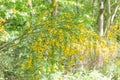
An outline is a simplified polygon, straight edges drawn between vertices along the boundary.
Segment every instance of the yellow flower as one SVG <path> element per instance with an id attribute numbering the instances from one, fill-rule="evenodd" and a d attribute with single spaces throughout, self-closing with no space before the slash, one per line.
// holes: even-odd
<path id="1" fill-rule="evenodd" d="M 0 24 L 0 32 L 3 32 L 4 30 L 4 26 L 1 26 Z"/>
<path id="2" fill-rule="evenodd" d="M 64 26 L 68 29 L 71 27 L 68 25 Z"/>
<path id="3" fill-rule="evenodd" d="M 39 80 L 39 75 L 36 75 L 35 78 L 37 80 Z"/>
<path id="4" fill-rule="evenodd" d="M 33 78 L 35 74 L 31 74 L 31 75 Z"/>
<path id="5" fill-rule="evenodd" d="M 31 34 L 33 31 L 31 28 L 28 32 L 28 34 Z"/>
<path id="6" fill-rule="evenodd" d="M 60 78 L 58 78 L 58 80 L 63 80 Z"/>
<path id="7" fill-rule="evenodd" d="M 70 52 L 70 48 L 71 47 L 67 46 L 64 51 L 65 52 L 65 56 L 71 55 Z"/>
<path id="8" fill-rule="evenodd" d="M 41 67 L 39 67 L 39 70 L 42 71 L 44 69 Z"/>
<path id="9" fill-rule="evenodd" d="M 12 13 L 16 13 L 16 9 L 14 8 L 12 8 Z"/>
<path id="10" fill-rule="evenodd" d="M 50 70 L 53 72 L 54 70 L 55 72 L 55 70 L 54 66 L 51 66 Z"/>
<path id="11" fill-rule="evenodd" d="M 84 56 L 80 56 L 79 59 L 80 61 L 81 59 L 81 61 L 85 59 L 85 57 Z"/>
<path id="12" fill-rule="evenodd" d="M 105 62 L 108 62 L 109 58 L 107 57 L 104 58 Z"/>
<path id="13" fill-rule="evenodd" d="M 62 65 L 60 65 L 61 69 L 64 69 L 64 66 Z"/>
<path id="14" fill-rule="evenodd" d="M 17 48 L 17 45 L 14 45 L 13 47 L 14 49 Z"/>
<path id="15" fill-rule="evenodd" d="M 25 65 L 23 64 L 21 64 L 21 68 L 24 69 L 25 67 Z"/>
<path id="16" fill-rule="evenodd" d="M 27 4 L 29 5 L 27 6 L 31 6 L 32 4 L 31 0 L 28 0 Z"/>
<path id="17" fill-rule="evenodd" d="M 50 41 L 50 45 L 53 46 L 55 41 L 56 40 L 52 39 Z"/>
<path id="18" fill-rule="evenodd" d="M 59 45 L 59 41 L 57 39 L 56 41 L 56 45 L 58 48 Z"/>
<path id="19" fill-rule="evenodd" d="M 65 58 L 65 56 L 62 56 L 61 59 L 64 60 Z"/>
<path id="20" fill-rule="evenodd" d="M 116 63 L 116 65 L 120 66 L 120 60 L 117 60 Z"/>
<path id="21" fill-rule="evenodd" d="M 6 22 L 6 20 L 2 18 L 0 18 L 0 24 L 2 22 Z"/>
<path id="22" fill-rule="evenodd" d="M 60 33 L 61 35 L 63 31 L 62 30 L 61 28 L 58 32 L 60 36 Z"/>
<path id="23" fill-rule="evenodd" d="M 54 0 L 53 7 L 56 7 L 57 2 L 55 1 L 57 0 Z"/>
<path id="24" fill-rule="evenodd" d="M 94 48 L 94 44 L 92 43 L 90 43 L 89 48 Z"/>
<path id="25" fill-rule="evenodd" d="M 27 65 L 28 63 L 28 68 L 31 69 L 32 67 L 32 61 L 33 59 L 31 57 L 29 60 L 28 58 Z"/>
<path id="26" fill-rule="evenodd" d="M 106 41 L 104 40 L 102 40 L 101 43 L 100 43 L 102 48 L 105 48 L 106 46 Z"/>
<path id="27" fill-rule="evenodd" d="M 30 23 L 28 22 L 27 21 L 26 25 L 29 29 L 30 27 Z"/>
<path id="28" fill-rule="evenodd" d="M 109 48 L 106 47 L 102 49 L 102 53 L 104 54 L 108 54 L 109 52 Z"/>

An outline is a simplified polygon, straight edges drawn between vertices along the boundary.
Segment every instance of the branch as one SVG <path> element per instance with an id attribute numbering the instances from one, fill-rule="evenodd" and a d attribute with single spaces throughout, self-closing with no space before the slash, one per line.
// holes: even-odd
<path id="1" fill-rule="evenodd" d="M 111 24 L 113 24 L 115 16 L 118 10 L 119 6 L 118 4 L 117 6 L 116 6 L 111 18 Z"/>
<path id="2" fill-rule="evenodd" d="M 11 48 L 12 46 L 16 45 L 16 44 L 11 45 L 14 42 L 20 39 L 23 39 L 24 36 L 30 34 L 28 32 L 30 30 L 30 28 L 29 29 L 25 30 L 25 32 L 20 36 L 19 37 L 11 41 L 6 43 L 2 45 L 0 45 L 0 51 L 4 50 L 6 47 L 10 45 Z M 39 28 L 35 28 L 31 30 L 34 32 L 35 30 L 38 30 Z M 36 25 L 37 26 L 37 25 Z M 17 44 L 18 44 L 18 43 Z"/>
<path id="3" fill-rule="evenodd" d="M 108 17 L 106 22 L 106 26 L 105 33 L 105 35 L 108 30 L 110 26 L 111 14 L 111 5 L 110 0 L 107 0 L 108 9 L 107 10 Z"/>
<path id="4" fill-rule="evenodd" d="M 111 3 L 111 7 L 115 5 L 119 5 L 120 3 L 120 2 L 115 1 L 112 5 Z"/>
<path id="5" fill-rule="evenodd" d="M 99 11 L 99 18 L 98 25 L 100 36 L 103 36 L 104 23 L 104 3 L 102 2 L 100 2 Z"/>
<path id="6" fill-rule="evenodd" d="M 29 32 L 27 31 L 29 30 L 25 31 L 22 35 L 17 38 L 16 38 L 13 40 L 2 45 L 0 45 L 0 51 L 1 51 L 7 46 L 11 44 L 17 40 L 18 40 L 24 37 L 24 35 L 25 35 Z"/>

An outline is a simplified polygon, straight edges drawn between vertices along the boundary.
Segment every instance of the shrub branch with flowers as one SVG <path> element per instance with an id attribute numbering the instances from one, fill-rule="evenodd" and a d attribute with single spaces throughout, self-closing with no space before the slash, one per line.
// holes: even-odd
<path id="1" fill-rule="evenodd" d="M 111 60 L 115 58 L 117 58 L 116 57 L 118 53 L 118 45 L 117 38 L 118 34 L 117 34 L 120 30 L 120 29 L 115 29 L 118 27 L 116 26 L 111 26 L 110 33 L 109 31 L 106 38 L 106 36 L 102 37 L 100 37 L 98 33 L 95 32 L 95 31 L 88 28 L 85 28 L 85 24 L 84 23 L 76 24 L 72 18 L 74 14 L 70 13 L 72 14 L 67 13 L 60 15 L 63 17 L 56 17 L 51 19 L 51 16 L 49 20 L 49 13 L 45 12 L 46 13 L 45 15 L 47 16 L 44 22 L 38 21 L 37 19 L 37 22 L 42 24 L 42 26 L 40 29 L 38 40 L 33 42 L 30 48 L 34 51 L 23 64 L 21 65 L 23 70 L 28 70 L 35 72 L 35 74 L 33 73 L 30 74 L 39 76 L 38 75 L 43 73 L 47 73 L 59 71 L 63 71 L 65 70 L 73 72 L 77 70 L 82 66 L 86 67 L 88 69 L 98 68 L 102 67 Z"/>
<path id="2" fill-rule="evenodd" d="M 3 5 L 0 5 L 0 43 L 0 79 L 17 80 L 111 80 L 116 79 L 114 80 L 120 79 L 120 67 L 119 69 L 120 63 L 120 41 L 119 43 L 120 37 L 120 25 L 119 21 L 120 21 L 117 17 L 119 17 L 119 14 L 116 14 L 116 18 L 113 25 L 110 26 L 105 35 L 101 37 L 98 32 L 96 23 L 99 10 L 97 8 L 99 2 L 95 2 L 92 6 L 92 1 L 88 0 L 84 1 L 80 0 L 68 0 L 70 1 L 64 0 L 26 0 L 1 0 L 0 3 Z M 105 23 L 108 16 L 105 12 Z M 114 9 L 114 4 L 112 9 Z M 105 10 L 107 7 L 105 5 Z"/>

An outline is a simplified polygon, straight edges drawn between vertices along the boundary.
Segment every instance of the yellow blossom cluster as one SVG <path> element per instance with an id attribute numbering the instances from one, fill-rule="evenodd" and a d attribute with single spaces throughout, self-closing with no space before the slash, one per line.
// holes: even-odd
<path id="1" fill-rule="evenodd" d="M 113 39 L 117 39 L 118 36 L 120 36 L 120 26 L 116 25 L 114 26 L 110 26 L 110 30 L 108 32 L 108 36 L 107 34 L 108 38 Z"/>
<path id="2" fill-rule="evenodd" d="M 7 40 L 6 39 L 7 32 L 5 31 L 3 23 L 7 22 L 6 21 L 5 19 L 1 18 L 0 19 L 0 40 L 5 41 L 3 40 Z"/>
<path id="3" fill-rule="evenodd" d="M 0 32 L 4 32 L 4 27 L 2 23 L 6 22 L 6 20 L 2 18 L 0 18 Z"/>
<path id="4" fill-rule="evenodd" d="M 46 71 L 54 71 L 59 68 L 62 69 L 66 68 L 66 66 L 70 68 L 74 65 L 78 64 L 76 62 L 86 61 L 88 65 L 93 62 L 93 63 L 98 60 L 100 54 L 101 56 L 102 54 L 103 63 L 106 62 L 108 62 L 112 57 L 116 56 L 117 48 L 117 42 L 112 40 L 113 39 L 117 37 L 113 36 L 117 34 L 112 33 L 108 33 L 108 37 L 104 37 L 100 38 L 99 34 L 93 30 L 86 28 L 85 29 L 85 24 L 78 24 L 76 25 L 72 19 L 70 14 L 69 13 L 65 13 L 62 17 L 59 17 L 55 19 L 46 19 L 46 21 L 41 23 L 42 25 L 41 30 L 39 33 L 39 37 L 37 41 L 35 41 L 31 47 L 35 53 L 33 59 L 37 60 L 34 62 L 37 64 L 46 66 Z M 30 61 L 32 61 L 31 57 L 26 63 L 27 63 L 28 68 L 31 68 L 31 63 L 33 67 L 35 65 Z M 40 71 L 45 71 L 43 67 L 40 66 Z M 38 18 L 37 22 L 44 20 L 42 18 Z M 48 13 L 44 13 L 45 16 Z M 65 22 L 62 20 L 66 19 Z M 117 30 L 115 29 L 110 29 L 113 30 Z M 24 69 L 24 65 L 22 65 L 23 67 Z M 57 67 L 53 66 L 56 65 Z M 70 22 L 69 24 L 67 23 Z M 43 16 L 42 14 L 41 16 Z M 62 24 L 59 24 L 60 23 Z"/>

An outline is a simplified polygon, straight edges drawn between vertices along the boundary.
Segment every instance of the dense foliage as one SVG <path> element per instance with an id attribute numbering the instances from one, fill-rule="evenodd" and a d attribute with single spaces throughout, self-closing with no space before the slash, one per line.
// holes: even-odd
<path id="1" fill-rule="evenodd" d="M 97 22 L 99 15 L 99 10 L 98 6 L 100 2 L 106 0 L 95 0 L 95 2 L 91 0 L 78 0 L 78 2 L 74 0 L 59 0 L 57 3 L 57 0 L 0 0 L 0 58 L 0 78 L 4 80 L 4 79 L 13 80 L 99 80 L 97 79 L 104 80 L 115 80 L 120 79 L 120 49 L 119 51 L 120 46 L 119 42 L 120 38 L 120 14 L 119 16 L 120 11 L 120 7 L 118 8 L 118 11 L 115 16 L 114 24 L 110 25 L 108 30 L 106 32 L 107 19 L 110 15 L 104 12 L 105 20 L 104 31 L 107 33 L 103 36 L 100 36 L 99 34 Z M 118 1 L 120 0 L 116 0 L 114 4 L 114 0 L 109 1 L 113 4 L 110 10 L 114 11 L 116 5 L 120 6 Z M 106 3 L 105 8 L 106 12 L 108 8 Z"/>

